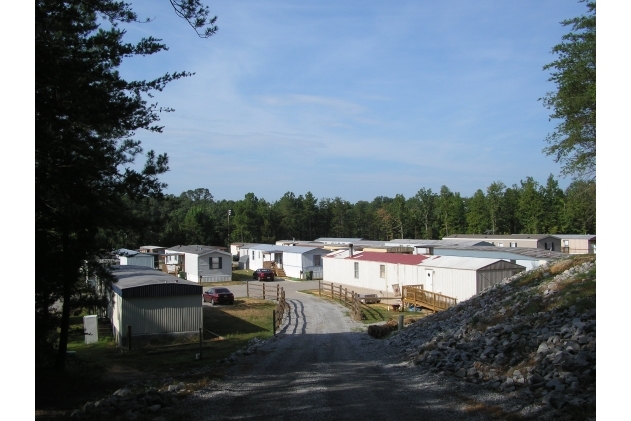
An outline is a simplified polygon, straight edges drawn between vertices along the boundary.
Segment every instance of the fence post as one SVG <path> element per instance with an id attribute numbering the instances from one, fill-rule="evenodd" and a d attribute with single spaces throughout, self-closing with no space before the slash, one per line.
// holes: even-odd
<path id="1" fill-rule="evenodd" d="M 128 350 L 131 350 L 132 348 L 131 340 L 132 336 L 132 329 L 131 325 L 127 325 L 127 334 L 128 346 Z"/>
<path id="2" fill-rule="evenodd" d="M 249 292 L 249 281 L 247 281 L 246 284 L 246 294 L 248 298 L 250 297 Z"/>
<path id="3" fill-rule="evenodd" d="M 345 295 L 344 296 L 344 302 L 346 303 L 348 302 L 347 295 L 347 288 L 344 288 Z"/>
<path id="4" fill-rule="evenodd" d="M 341 302 L 342 298 L 341 294 L 342 290 L 342 286 L 340 283 L 339 288 L 339 299 Z"/>
<path id="5" fill-rule="evenodd" d="M 404 315 L 402 313 L 400 316 L 399 314 L 398 325 L 398 329 L 399 331 L 403 330 L 404 319 Z"/>
<path id="6" fill-rule="evenodd" d="M 265 284 L 264 282 L 262 286 L 263 286 L 262 292 L 263 290 L 263 299 L 267 298 L 266 297 L 265 290 Z"/>
<path id="7" fill-rule="evenodd" d="M 201 328 L 199 328 L 199 349 L 200 361 L 202 358 L 203 334 L 203 329 Z"/>
<path id="8" fill-rule="evenodd" d="M 276 300 L 278 303 L 280 296 L 280 288 L 278 283 L 276 286 Z"/>
<path id="9" fill-rule="evenodd" d="M 276 335 L 276 310 L 273 310 L 273 315 L 272 319 L 273 323 L 273 334 Z"/>

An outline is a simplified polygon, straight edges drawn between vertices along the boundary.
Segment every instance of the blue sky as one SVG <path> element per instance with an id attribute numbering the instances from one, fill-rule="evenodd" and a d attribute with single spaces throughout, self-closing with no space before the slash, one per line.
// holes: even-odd
<path id="1" fill-rule="evenodd" d="M 125 78 L 149 79 L 170 71 L 191 70 L 195 76 L 171 83 L 157 98 L 160 104 L 177 110 L 162 117 L 161 124 L 165 126 L 164 134 L 137 133 L 145 148 L 169 154 L 171 171 L 161 178 L 170 185 L 166 193 L 176 194 L 200 187 L 208 188 L 217 199 L 241 199 L 249 192 L 273 202 L 289 190 L 298 195 L 310 191 L 318 198 L 339 196 L 352 202 L 399 194 L 410 197 L 423 187 L 438 191 L 443 184 L 466 197 L 498 180 L 509 186 L 531 176 L 542 184 L 551 173 L 558 177 L 560 166 L 541 152 L 545 138 L 555 125 L 538 99 L 554 88 L 542 66 L 554 60 L 551 49 L 568 30 L 558 22 L 585 13 L 585 4 L 567 0 L 538 2 L 476 1 L 400 1 L 392 2 L 360 1 L 218 1 L 207 3 L 218 18 L 219 33 L 208 39 L 198 39 L 186 22 L 176 17 L 167 1 L 132 1 L 140 18 L 151 17 L 154 22 L 126 27 L 129 41 L 150 35 L 163 39 L 170 51 L 125 61 L 121 71 Z M 559 178 L 561 187 L 566 187 L 571 180 Z"/>

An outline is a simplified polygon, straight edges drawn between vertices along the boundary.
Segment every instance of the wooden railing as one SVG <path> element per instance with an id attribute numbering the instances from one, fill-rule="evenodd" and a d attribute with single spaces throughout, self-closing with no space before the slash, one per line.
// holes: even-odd
<path id="1" fill-rule="evenodd" d="M 352 290 L 349 291 L 346 287 L 342 287 L 342 285 L 336 285 L 332 283 L 328 283 L 323 281 L 319 281 L 319 296 L 325 296 L 341 302 L 342 304 L 351 308 L 353 317 L 357 320 L 361 320 L 363 317 L 359 295 Z"/>
<path id="2" fill-rule="evenodd" d="M 456 305 L 457 303 L 457 299 L 452 297 L 424 290 L 422 285 L 412 285 L 410 286 L 403 286 L 402 293 L 402 300 L 404 304 L 410 304 L 419 307 L 423 307 L 431 310 L 435 312 L 445 310 Z"/>
<path id="3" fill-rule="evenodd" d="M 285 312 L 289 313 L 290 309 L 289 304 L 286 302 L 284 289 L 281 287 L 279 291 L 279 294 L 277 303 L 276 308 L 274 312 L 274 324 L 273 329 L 275 335 L 276 331 L 282 324 Z"/>
<path id="4" fill-rule="evenodd" d="M 285 290 L 278 284 L 266 287 L 265 283 L 261 284 L 246 282 L 247 297 L 252 298 L 259 298 L 272 300 L 276 300 L 277 302 L 273 315 L 273 331 L 275 335 L 277 330 L 281 325 L 286 311 L 289 314 L 290 308 L 285 298 Z"/>
<path id="5" fill-rule="evenodd" d="M 256 283 L 246 282 L 246 291 L 247 297 L 252 298 L 256 298 L 269 299 L 278 301 L 280 298 L 280 292 L 282 289 L 279 284 L 267 286 L 265 282 L 260 284 Z"/>
<path id="6" fill-rule="evenodd" d="M 282 264 L 279 264 L 273 261 L 264 261 L 263 264 L 263 268 L 270 269 L 274 272 L 275 276 L 280 276 L 282 277 L 286 276 L 286 275 L 282 266 Z"/>

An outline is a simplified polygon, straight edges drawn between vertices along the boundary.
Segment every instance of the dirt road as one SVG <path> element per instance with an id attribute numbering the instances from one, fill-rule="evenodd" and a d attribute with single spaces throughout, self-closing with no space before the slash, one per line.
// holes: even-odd
<path id="1" fill-rule="evenodd" d="M 477 389 L 462 382 L 421 372 L 416 367 L 410 368 L 392 355 L 383 341 L 373 339 L 365 333 L 365 326 L 352 321 L 346 308 L 306 294 L 294 293 L 290 299 L 291 313 L 277 336 L 268 341 L 253 354 L 242 358 L 230 371 L 225 381 L 195 393 L 185 402 L 186 409 L 197 420 L 386 420 L 403 419 L 448 420 L 467 419 L 476 420 L 495 419 L 477 403 L 483 396 L 485 402 L 507 398 L 490 396 L 488 391 Z"/>

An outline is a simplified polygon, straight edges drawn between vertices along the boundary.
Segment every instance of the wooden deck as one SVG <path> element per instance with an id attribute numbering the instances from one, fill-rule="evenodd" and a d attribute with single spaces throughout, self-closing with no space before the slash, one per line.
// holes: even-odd
<path id="1" fill-rule="evenodd" d="M 457 299 L 452 297 L 424 290 L 422 285 L 412 285 L 408 286 L 402 286 L 402 300 L 404 304 L 408 304 L 429 309 L 435 312 L 445 310 L 456 305 L 457 303 Z"/>
<path id="2" fill-rule="evenodd" d="M 274 272 L 275 276 L 283 277 L 287 277 L 285 271 L 281 268 L 273 261 L 264 261 L 263 263 L 263 267 L 269 269 L 270 269 Z"/>

